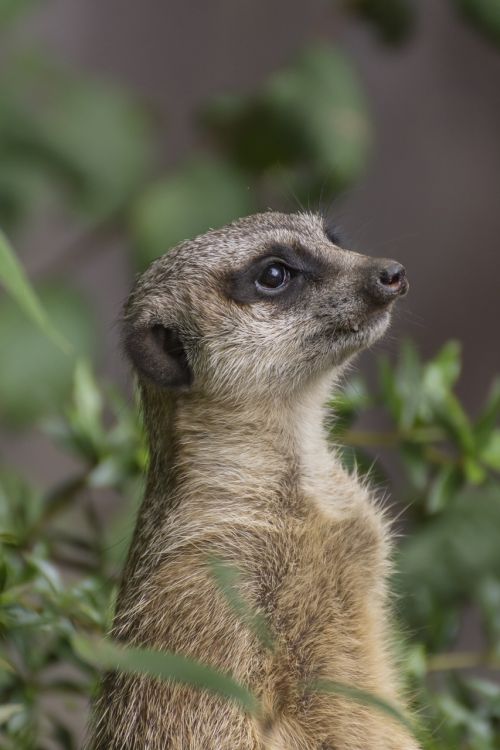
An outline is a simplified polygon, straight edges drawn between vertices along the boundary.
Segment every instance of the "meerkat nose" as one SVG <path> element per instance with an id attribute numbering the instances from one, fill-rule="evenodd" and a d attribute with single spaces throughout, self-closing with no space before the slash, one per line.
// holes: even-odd
<path id="1" fill-rule="evenodd" d="M 391 261 L 386 267 L 382 269 L 379 275 L 379 281 L 382 285 L 391 289 L 391 290 L 399 292 L 406 282 L 406 273 L 405 269 L 401 264 Z"/>
<path id="2" fill-rule="evenodd" d="M 409 286 L 406 275 L 406 270 L 401 264 L 395 261 L 381 261 L 373 270 L 368 287 L 371 296 L 377 302 L 385 303 L 405 294 L 408 290 Z"/>

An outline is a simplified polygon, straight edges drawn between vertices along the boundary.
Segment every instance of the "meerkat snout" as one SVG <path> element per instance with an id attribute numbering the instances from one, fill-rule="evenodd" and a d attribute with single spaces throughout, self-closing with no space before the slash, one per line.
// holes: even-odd
<path id="1" fill-rule="evenodd" d="M 271 212 L 249 217 L 181 244 L 153 263 L 137 283 L 128 303 L 125 319 L 125 346 L 140 376 L 162 388 L 193 389 L 214 395 L 236 399 L 268 395 L 274 398 L 304 386 L 312 377 L 342 365 L 357 352 L 373 343 L 387 329 L 392 303 L 408 289 L 404 267 L 394 261 L 371 258 L 337 246 L 322 217 L 312 214 L 280 214 Z"/>

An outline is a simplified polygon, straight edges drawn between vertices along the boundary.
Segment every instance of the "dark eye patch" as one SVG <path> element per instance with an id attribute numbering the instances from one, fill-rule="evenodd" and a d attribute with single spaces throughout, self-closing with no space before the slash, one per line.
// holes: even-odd
<path id="1" fill-rule="evenodd" d="M 226 277 L 224 286 L 227 296 L 239 304 L 249 304 L 266 300 L 282 304 L 289 304 L 300 292 L 308 280 L 312 281 L 317 280 L 326 272 L 325 264 L 304 248 L 273 245 L 259 257 L 255 258 L 246 266 L 231 273 Z M 283 264 L 289 272 L 289 281 L 282 290 L 278 290 L 273 294 L 268 294 L 257 282 L 267 267 L 275 263 Z"/>

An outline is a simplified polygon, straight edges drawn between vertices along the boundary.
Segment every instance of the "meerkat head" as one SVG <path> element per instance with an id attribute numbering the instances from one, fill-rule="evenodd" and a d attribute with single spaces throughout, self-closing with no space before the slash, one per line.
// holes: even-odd
<path id="1" fill-rule="evenodd" d="M 125 319 L 125 347 L 141 379 L 158 388 L 180 393 L 190 393 L 231 400 L 288 397 L 321 375 L 337 370 L 357 352 L 373 343 L 386 331 L 394 301 L 408 290 L 404 266 L 392 260 L 371 258 L 341 247 L 338 238 L 327 229 L 323 217 L 311 214 L 283 214 L 270 212 L 249 217 L 181 244 L 154 262 L 138 280 L 126 306 Z"/>

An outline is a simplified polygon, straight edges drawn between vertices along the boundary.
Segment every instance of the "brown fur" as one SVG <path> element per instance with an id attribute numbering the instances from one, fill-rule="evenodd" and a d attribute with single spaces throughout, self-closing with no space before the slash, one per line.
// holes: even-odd
<path id="1" fill-rule="evenodd" d="M 378 338 L 388 324 L 389 302 L 375 306 L 362 291 L 375 261 L 332 245 L 326 236 L 321 218 L 312 214 L 288 215 L 269 213 L 248 218 L 181 245 L 153 264 L 137 283 L 126 310 L 126 331 L 140 337 L 154 325 L 173 327 L 181 338 L 193 378 L 189 385 L 162 389 L 146 371 L 153 360 L 136 361 L 142 338 L 132 348 L 141 383 L 144 412 L 152 456 L 147 487 L 118 600 L 113 637 L 129 643 L 176 651 L 223 670 L 251 689 L 262 700 L 264 718 L 253 719 L 236 706 L 206 692 L 141 676 L 108 674 L 95 709 L 93 736 L 88 747 L 105 750 L 416 750 L 416 742 L 388 715 L 338 695 L 321 695 L 304 689 L 304 684 L 325 678 L 367 690 L 401 707 L 400 691 L 391 656 L 386 587 L 389 547 L 386 522 L 364 483 L 344 469 L 328 443 L 324 426 L 324 404 L 343 364 L 357 351 Z M 276 244 L 306 247 L 323 265 L 323 273 L 286 304 L 265 300 L 252 303 L 235 302 L 226 292 L 227 277 Z M 214 580 L 207 559 L 216 556 L 239 569 L 244 599 L 266 618 L 275 640 L 275 650 L 268 650 L 229 605 Z"/>

